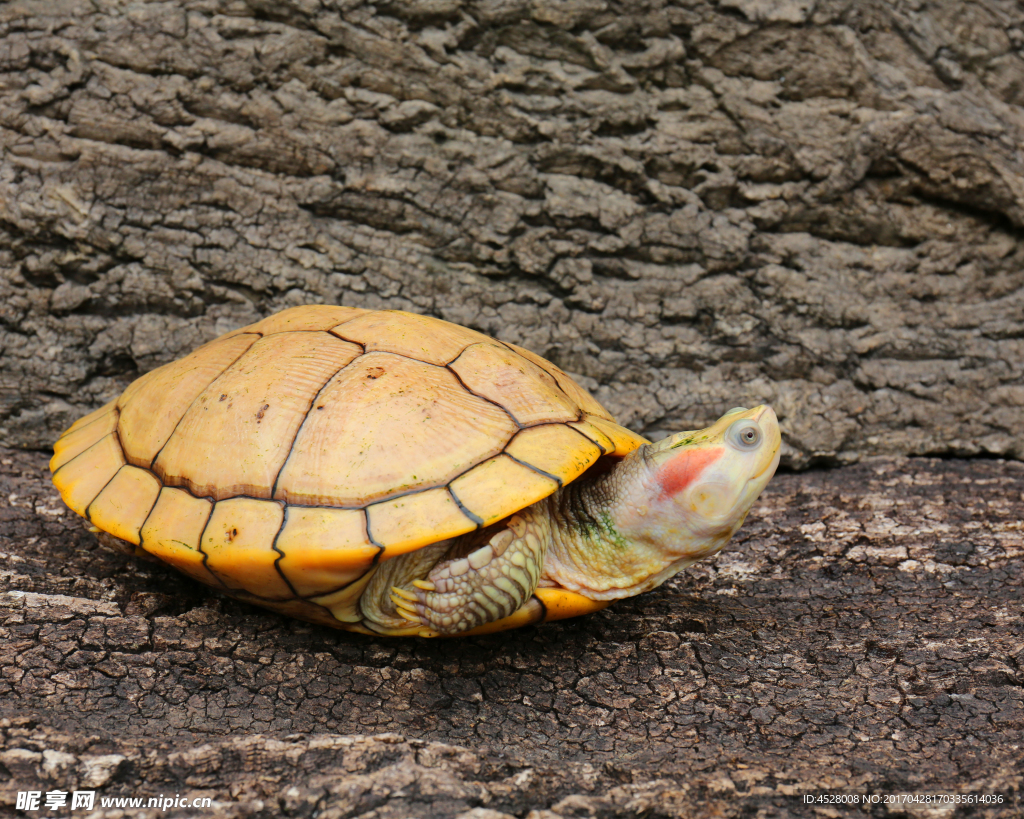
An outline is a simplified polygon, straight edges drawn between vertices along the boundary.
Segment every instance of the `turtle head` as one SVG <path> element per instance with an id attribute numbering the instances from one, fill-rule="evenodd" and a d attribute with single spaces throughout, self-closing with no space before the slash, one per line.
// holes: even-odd
<path id="1" fill-rule="evenodd" d="M 752 409 L 734 408 L 707 429 L 678 433 L 647 447 L 644 457 L 647 467 L 645 487 L 649 511 L 646 515 L 657 529 L 652 533 L 669 551 L 683 550 L 679 557 L 686 564 L 719 551 L 742 523 L 752 505 L 775 472 L 779 462 L 781 438 L 777 417 L 769 406 L 761 405 Z"/>
<path id="2" fill-rule="evenodd" d="M 678 433 L 656 443 L 642 446 L 591 485 L 583 484 L 572 495 L 571 502 L 559 502 L 559 516 L 569 521 L 570 537 L 555 537 L 545 560 L 545 575 L 557 584 L 597 601 L 618 599 L 653 589 L 696 561 L 719 552 L 743 522 L 749 510 L 774 473 L 780 458 L 781 438 L 777 417 L 767 404 L 750 409 L 734 408 L 706 429 Z"/>
<path id="3" fill-rule="evenodd" d="M 645 570 L 649 575 L 638 587 L 653 588 L 693 562 L 716 554 L 730 540 L 777 468 L 781 443 L 777 419 L 770 406 L 763 404 L 752 409 L 736 407 L 706 429 L 681 432 L 638 450 L 633 481 L 624 482 L 625 503 L 618 505 L 615 517 L 619 529 L 649 556 Z"/>

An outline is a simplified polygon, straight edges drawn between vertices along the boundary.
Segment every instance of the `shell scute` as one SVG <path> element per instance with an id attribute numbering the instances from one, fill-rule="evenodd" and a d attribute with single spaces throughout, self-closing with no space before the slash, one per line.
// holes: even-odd
<path id="1" fill-rule="evenodd" d="M 275 481 L 290 451 L 291 445 L 317 394 L 327 380 L 361 354 L 360 348 L 324 332 L 297 331 L 262 338 L 254 343 L 202 391 L 189 406 L 153 465 L 166 485 L 187 486 L 195 494 L 221 500 L 241 494 L 270 499 Z"/>
<path id="2" fill-rule="evenodd" d="M 96 414 L 90 423 L 74 428 L 61 437 L 54 445 L 54 455 L 51 459 L 49 466 L 51 472 L 55 472 L 62 466 L 76 457 L 106 436 L 113 432 L 117 425 L 118 419 L 118 414 L 112 403 L 108 404 L 101 414 Z"/>
<path id="3" fill-rule="evenodd" d="M 125 463 L 124 456 L 115 433 L 110 433 L 53 472 L 53 480 L 65 503 L 75 512 L 84 517 L 89 506 Z"/>
<path id="4" fill-rule="evenodd" d="M 217 502 L 203 533 L 200 550 L 206 555 L 206 566 L 228 589 L 241 589 L 262 598 L 284 600 L 296 596 L 275 566 L 280 554 L 274 548 L 274 541 L 283 523 L 284 505 L 273 501 L 237 497 Z"/>
<path id="5" fill-rule="evenodd" d="M 557 477 L 563 485 L 571 482 L 592 466 L 602 454 L 601 448 L 580 432 L 562 424 L 548 424 L 519 431 L 506 448 L 506 453 L 516 459 Z"/>
<path id="6" fill-rule="evenodd" d="M 211 515 L 213 504 L 209 499 L 194 497 L 184 490 L 165 486 L 161 491 L 153 508 L 140 531 L 140 546 L 145 551 L 204 583 L 218 587 L 223 584 L 205 567 L 205 556 L 199 549 L 201 535 Z"/>
<path id="7" fill-rule="evenodd" d="M 394 353 L 437 365 L 443 365 L 454 359 L 470 344 L 477 342 L 493 342 L 489 337 L 475 331 L 436 318 L 400 311 L 378 311 L 365 313 L 347 322 L 334 332 L 341 337 L 364 345 L 367 352 L 377 351 Z"/>
<path id="8" fill-rule="evenodd" d="M 453 537 L 475 529 L 478 524 L 463 513 L 447 488 L 435 488 L 373 504 L 367 507 L 368 532 L 374 542 L 385 548 L 384 557 L 388 558 L 443 539 Z"/>
<path id="9" fill-rule="evenodd" d="M 505 411 L 466 391 L 448 369 L 390 353 L 368 352 L 326 384 L 297 435 L 289 457 L 278 479 L 275 498 L 289 502 L 313 505 L 361 507 L 392 495 L 443 485 L 462 472 L 500 451 L 517 427 Z"/>
<path id="10" fill-rule="evenodd" d="M 158 478 L 150 472 L 130 465 L 123 465 L 88 507 L 87 514 L 93 524 L 118 538 L 138 546 L 140 542 L 140 531 L 155 503 L 161 490 L 161 484 Z"/>
<path id="11" fill-rule="evenodd" d="M 449 366 L 472 392 L 502 406 L 523 426 L 545 423 L 574 421 L 580 418 L 580 408 L 559 388 L 551 374 L 504 346 L 492 342 L 471 344 Z"/>
<path id="12" fill-rule="evenodd" d="M 613 448 L 608 454 L 621 457 L 626 455 L 643 445 L 649 443 L 647 439 L 612 421 L 598 417 L 590 416 L 585 419 L 587 426 L 574 424 L 572 426 L 582 431 L 597 429 L 599 433 L 612 442 Z"/>
<path id="13" fill-rule="evenodd" d="M 502 453 L 477 466 L 451 483 L 450 488 L 461 504 L 482 521 L 481 526 L 487 526 L 553 493 L 558 487 L 558 482 Z"/>
<path id="14" fill-rule="evenodd" d="M 84 426 L 91 424 L 114 410 L 119 399 L 113 399 L 108 403 L 78 419 L 66 430 L 62 434 L 58 439 L 57 444 L 59 444 L 66 438 Z"/>
<path id="15" fill-rule="evenodd" d="M 507 342 L 508 347 L 514 351 L 550 374 L 567 396 L 582 409 L 585 414 L 614 422 L 611 415 L 589 392 L 584 389 L 564 371 L 549 361 L 526 349 Z"/>
<path id="16" fill-rule="evenodd" d="M 358 308 L 330 305 L 305 305 L 288 308 L 259 321 L 243 329 L 250 332 L 256 332 L 265 335 L 280 333 L 302 331 L 326 331 L 345 323 L 369 311 Z"/>
<path id="17" fill-rule="evenodd" d="M 243 333 L 210 343 L 191 354 L 143 376 L 127 388 L 118 403 L 120 411 L 118 434 L 128 462 L 140 467 L 150 467 L 195 399 L 260 337 L 255 334 Z"/>
<path id="18" fill-rule="evenodd" d="M 278 567 L 298 594 L 304 597 L 326 595 L 349 585 L 370 570 L 381 549 L 371 543 L 366 532 L 366 513 L 361 510 L 292 506 L 287 508 L 284 525 L 277 539 L 276 548 L 283 555 L 278 563 Z"/>

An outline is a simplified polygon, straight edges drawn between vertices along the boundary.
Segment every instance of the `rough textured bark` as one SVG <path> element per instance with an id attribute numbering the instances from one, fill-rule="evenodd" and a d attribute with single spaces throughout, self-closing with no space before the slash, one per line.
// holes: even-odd
<path id="1" fill-rule="evenodd" d="M 11 505 L 0 510 L 0 805 L 11 805 L 18 790 L 96 788 L 101 795 L 211 795 L 226 816 L 462 816 L 473 819 L 648 816 L 864 816 L 863 806 L 805 806 L 804 793 L 999 794 L 999 806 L 877 805 L 869 815 L 907 817 L 1012 817 L 1022 815 L 1024 774 L 1024 623 L 1021 609 L 1024 550 L 1024 466 L 1016 462 L 909 459 L 776 476 L 735 544 L 711 563 L 700 564 L 659 589 L 584 618 L 481 638 L 430 641 L 377 639 L 311 626 L 228 600 L 168 569 L 105 550 L 65 511 L 48 481 L 44 455 L 6 450 L 0 458 L 0 493 Z"/>
<path id="2" fill-rule="evenodd" d="M 133 377 L 221 332 L 282 306 L 308 301 L 399 307 L 439 315 L 527 346 L 577 374 L 626 424 L 650 434 L 703 425 L 731 406 L 769 399 L 786 426 L 788 464 L 852 461 L 866 454 L 994 454 L 1023 457 L 1024 292 L 1019 229 L 1024 222 L 1023 10 L 1009 2 L 759 2 L 400 0 L 378 4 L 297 0 L 175 0 L 133 3 L 25 0 L 0 6 L 0 323 L 0 435 L 9 445 L 44 448 L 73 417 L 115 395 Z"/>
<path id="3" fill-rule="evenodd" d="M 742 0 L 396 0 L 382 3 L 242 0 L 28 0 L 0 4 L 0 448 L 0 814 L 12 812 L 18 790 L 94 789 L 104 796 L 211 795 L 223 816 L 407 817 L 831 816 L 1010 817 L 1021 816 L 1024 638 L 1020 612 L 1024 470 L 1014 460 L 870 460 L 831 471 L 778 475 L 731 550 L 657 590 L 587 618 L 485 638 L 451 641 L 376 640 L 302 624 L 228 600 L 165 569 L 103 550 L 57 499 L 40 452 L 72 419 L 117 394 L 134 376 L 275 309 L 312 300 L 427 312 L 527 346 L 574 373 L 625 423 L 648 434 L 702 426 L 733 405 L 769 400 L 780 413 L 791 468 L 912 454 L 1023 456 L 1024 226 L 1024 10 L 1009 2 Z M 800 796 L 814 792 L 998 794 L 1000 804 L 812 805 Z M 102 816 L 195 815 L 111 808 Z"/>

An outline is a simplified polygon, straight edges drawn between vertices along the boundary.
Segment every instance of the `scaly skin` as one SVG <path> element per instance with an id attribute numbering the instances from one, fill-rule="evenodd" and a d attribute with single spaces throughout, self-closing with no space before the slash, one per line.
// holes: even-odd
<path id="1" fill-rule="evenodd" d="M 536 504 L 508 519 L 508 527 L 495 534 L 486 544 L 462 558 L 440 560 L 424 579 L 411 581 L 412 589 L 393 588 L 392 600 L 399 614 L 411 621 L 421 623 L 437 634 L 454 634 L 509 616 L 529 600 L 540 579 L 540 573 L 551 537 L 548 522 L 533 514 Z"/>
<path id="2" fill-rule="evenodd" d="M 376 603 L 363 605 L 363 612 L 382 625 L 392 626 L 399 617 L 425 627 L 431 634 L 454 634 L 506 617 L 523 605 L 538 586 L 561 587 L 598 601 L 615 600 L 653 589 L 692 563 L 717 553 L 737 530 L 778 465 L 781 442 L 776 416 L 768 406 L 731 411 L 706 430 L 679 433 L 634 451 L 607 473 L 583 478 L 515 514 L 489 542 L 463 556 L 466 546 L 479 544 L 479 535 L 464 536 L 432 547 L 441 557 L 427 573 L 402 564 L 412 556 L 396 557 L 388 576 L 404 579 L 391 588 L 390 602 L 383 599 L 384 583 L 375 584 Z M 379 621 L 371 612 L 381 611 Z"/>

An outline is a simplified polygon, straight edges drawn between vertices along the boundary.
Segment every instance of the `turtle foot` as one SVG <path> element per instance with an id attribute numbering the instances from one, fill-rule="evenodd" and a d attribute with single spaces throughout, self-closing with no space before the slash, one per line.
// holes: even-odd
<path id="1" fill-rule="evenodd" d="M 440 634 L 448 635 L 460 633 L 510 616 L 529 600 L 538 583 L 547 547 L 547 533 L 543 527 L 521 515 L 516 515 L 509 520 L 508 527 L 495 534 L 489 542 L 464 557 L 454 560 L 441 560 L 429 573 L 426 580 L 415 580 L 404 586 L 392 586 L 390 597 L 398 614 L 409 622 L 421 624 Z"/>

